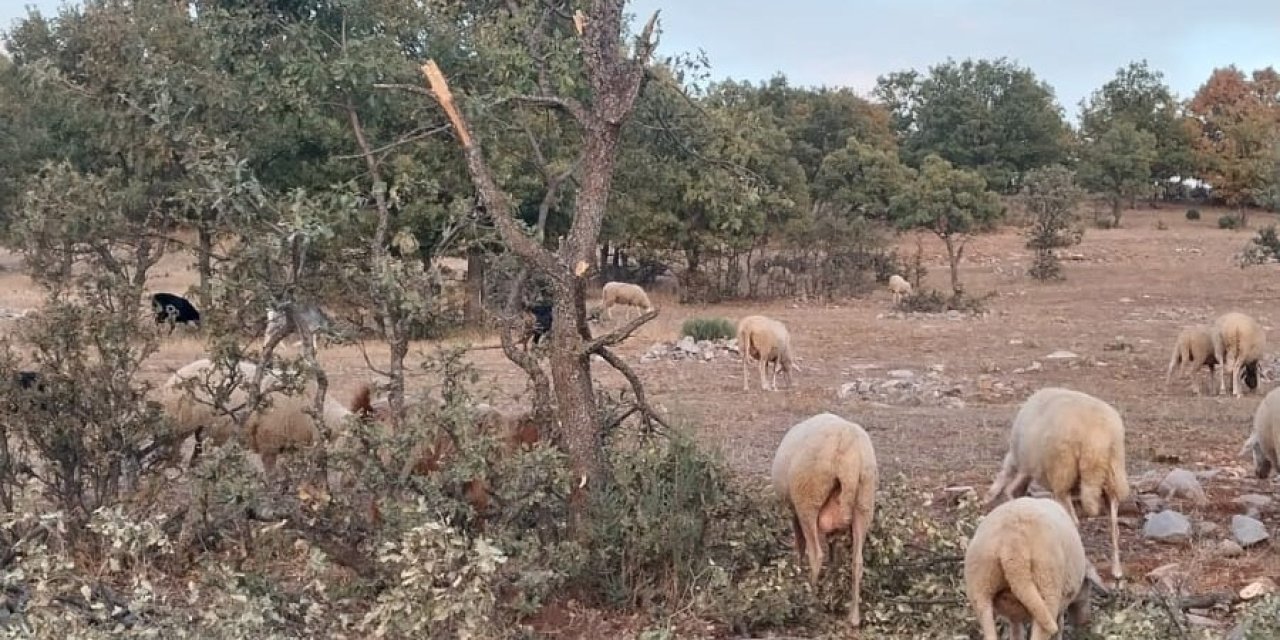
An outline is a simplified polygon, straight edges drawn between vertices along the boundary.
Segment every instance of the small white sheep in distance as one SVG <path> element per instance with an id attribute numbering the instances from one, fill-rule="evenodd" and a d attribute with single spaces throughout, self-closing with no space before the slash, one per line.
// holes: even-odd
<path id="1" fill-rule="evenodd" d="M 613 318 L 611 310 L 614 305 L 621 305 L 629 307 L 641 308 L 647 313 L 653 308 L 648 296 L 640 286 L 629 283 L 612 281 L 605 284 L 602 291 L 602 305 L 606 316 L 611 319 Z"/>
<path id="2" fill-rule="evenodd" d="M 1253 455 L 1256 477 L 1264 479 L 1270 476 L 1280 463 L 1280 387 L 1270 391 L 1264 398 L 1255 411 L 1252 431 L 1238 455 L 1242 456 L 1251 451 Z"/>
<path id="3" fill-rule="evenodd" d="M 785 371 L 788 385 L 793 384 L 792 374 L 800 369 L 795 363 L 789 332 L 781 322 L 761 315 L 753 315 L 742 318 L 737 325 L 737 345 L 742 357 L 743 367 L 743 391 L 749 391 L 749 360 L 756 359 L 759 363 L 760 384 L 763 390 L 776 390 L 778 370 Z M 766 372 L 772 370 L 771 381 L 766 381 Z"/>
<path id="4" fill-rule="evenodd" d="M 1014 418 L 1007 452 L 1001 470 L 986 496 L 987 504 L 991 504 L 1001 493 L 1012 499 L 1024 495 L 1033 480 L 1048 489 L 1067 511 L 1073 521 L 1079 522 L 1072 501 L 1073 492 L 1077 492 L 1083 509 L 1090 518 L 1099 515 L 1103 498 L 1108 501 L 1112 550 L 1112 575 L 1119 580 L 1123 575 L 1119 552 L 1118 506 L 1130 493 L 1125 464 L 1124 425 L 1119 413 L 1108 403 L 1085 393 L 1058 387 L 1048 387 L 1035 392 L 1022 405 Z"/>
<path id="5" fill-rule="evenodd" d="M 200 359 L 178 370 L 161 388 L 160 404 L 174 425 L 174 435 L 180 441 L 193 434 L 197 438 L 197 449 L 193 451 L 192 462 L 199 454 L 199 446 L 206 435 L 216 447 L 237 434 L 233 417 L 215 408 L 209 390 L 221 387 L 226 382 L 221 372 L 210 359 Z M 273 472 L 278 454 L 289 449 L 309 446 L 318 440 L 318 433 L 310 413 L 315 384 L 310 384 L 298 395 L 273 394 L 263 401 L 268 404 L 248 418 L 244 426 L 244 445 L 259 455 L 268 473 Z M 324 420 L 331 425 L 339 424 L 352 413 L 329 395 L 324 406 Z M 248 393 L 238 383 L 225 403 L 232 412 L 243 410 L 248 401 Z M 252 381 L 258 366 L 247 362 L 239 362 L 239 383 Z M 279 380 L 269 372 L 263 375 L 262 387 L 265 392 Z M 208 382 L 203 385 L 199 382 L 192 388 L 184 388 L 184 381 L 194 378 Z"/>
<path id="6" fill-rule="evenodd" d="M 850 620 L 856 627 L 860 622 L 860 590 L 863 571 L 863 545 L 874 515 L 878 472 L 874 450 L 868 434 L 861 426 L 830 413 L 821 413 L 796 424 L 787 431 L 777 448 L 771 470 L 774 488 L 792 513 L 797 552 L 808 559 L 811 583 L 817 581 L 824 563 L 827 546 L 826 535 L 848 527 L 852 540 L 852 585 Z"/>
<path id="7" fill-rule="evenodd" d="M 1066 510 L 1052 499 L 1021 497 L 998 506 L 982 519 L 969 542 L 964 559 L 964 577 L 966 594 L 979 622 L 984 640 L 998 640 L 995 618 L 998 614 L 1009 622 L 1011 640 L 1023 640 L 1025 623 L 1032 624 L 1031 640 L 1047 640 L 1060 630 L 1059 621 L 1065 612 L 1074 626 L 1083 627 L 1089 623 L 1090 585 L 1105 592 L 1097 572 L 1088 561 L 1077 529 Z"/>
<path id="8" fill-rule="evenodd" d="M 1188 372 L 1193 376 L 1203 367 L 1209 368 L 1208 388 L 1212 390 L 1214 371 L 1219 363 L 1215 356 L 1211 328 L 1206 326 L 1185 327 L 1177 336 L 1168 366 L 1166 380 L 1166 388 L 1171 386 L 1175 369 L 1182 375 Z M 1193 382 L 1192 388 L 1194 393 L 1199 394 L 1201 385 Z"/>
<path id="9" fill-rule="evenodd" d="M 910 283 L 898 274 L 895 274 L 889 277 L 888 286 L 893 298 L 893 303 L 895 306 L 899 305 L 904 297 L 912 294 L 912 287 Z"/>
<path id="10" fill-rule="evenodd" d="M 1219 393 L 1226 393 L 1225 375 L 1231 375 L 1231 392 L 1234 397 L 1240 397 L 1243 393 L 1239 386 L 1241 378 L 1250 389 L 1256 389 L 1258 385 L 1258 363 L 1262 356 L 1265 345 L 1265 333 L 1261 327 L 1251 316 L 1238 312 L 1229 312 L 1217 318 L 1213 324 L 1212 337 L 1215 358 L 1222 367 L 1218 372 Z"/>

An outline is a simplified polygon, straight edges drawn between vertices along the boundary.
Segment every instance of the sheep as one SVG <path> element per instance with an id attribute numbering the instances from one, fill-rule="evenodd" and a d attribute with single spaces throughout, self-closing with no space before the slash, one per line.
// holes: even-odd
<path id="1" fill-rule="evenodd" d="M 1066 510 L 1052 499 L 1021 497 L 1000 505 L 983 518 L 969 541 L 964 557 L 964 577 L 966 594 L 979 622 L 984 640 L 997 640 L 995 616 L 999 615 L 1009 622 L 1011 640 L 1023 640 L 1025 623 L 1032 623 L 1031 640 L 1048 639 L 1059 631 L 1059 620 L 1065 613 L 1074 626 L 1088 626 L 1090 586 L 1106 592 L 1096 571 L 1088 561 L 1077 529 Z"/>
<path id="2" fill-rule="evenodd" d="M 1032 479 L 1047 488 L 1068 512 L 1074 522 L 1079 522 L 1071 500 L 1076 490 L 1083 509 L 1091 517 L 1099 515 L 1103 496 L 1108 500 L 1112 549 L 1112 575 L 1119 580 L 1123 575 L 1119 554 L 1118 505 L 1128 497 L 1130 489 L 1125 466 L 1124 425 L 1119 413 L 1106 402 L 1084 393 L 1059 387 L 1048 387 L 1035 392 L 1025 401 L 1014 418 L 1009 441 L 1009 448 L 1000 471 L 986 496 L 988 506 L 1002 493 L 1011 499 L 1025 494 Z"/>
<path id="3" fill-rule="evenodd" d="M 1213 388 L 1213 374 L 1219 362 L 1215 356 L 1211 328 L 1203 326 L 1184 328 L 1177 336 L 1167 370 L 1166 389 L 1171 385 L 1175 369 L 1181 374 L 1189 370 L 1193 376 L 1201 367 L 1208 367 L 1209 371 L 1208 388 Z M 1193 383 L 1193 393 L 1200 394 L 1200 385 Z"/>
<path id="4" fill-rule="evenodd" d="M 793 373 L 801 370 L 795 362 L 788 331 L 782 323 L 764 316 L 754 315 L 742 318 L 737 325 L 737 346 L 742 355 L 743 369 L 743 391 L 749 391 L 749 360 L 754 359 L 759 361 L 760 382 L 762 390 L 776 390 L 778 370 L 786 371 L 788 387 L 793 384 Z M 772 369 L 772 383 L 766 383 L 766 369 Z"/>
<path id="5" fill-rule="evenodd" d="M 603 307 L 606 316 L 612 320 L 611 310 L 613 306 L 618 305 L 641 308 L 647 313 L 653 309 L 652 305 L 644 289 L 637 285 L 629 283 L 612 281 L 605 284 L 602 291 Z"/>
<path id="6" fill-rule="evenodd" d="M 852 592 L 849 618 L 854 627 L 860 624 L 860 590 L 863 572 L 863 545 L 874 516 L 878 475 L 876 458 L 870 438 L 862 426 L 830 413 L 820 413 L 792 426 L 779 443 L 771 468 L 773 486 L 791 512 L 796 548 L 803 560 L 807 553 L 810 583 L 816 583 L 824 563 L 827 546 L 826 535 L 848 527 L 852 540 Z"/>
<path id="7" fill-rule="evenodd" d="M 169 334 L 172 334 L 177 324 L 181 323 L 199 330 L 200 324 L 200 313 L 191 302 L 184 298 L 174 294 L 160 292 L 152 295 L 152 308 L 155 314 L 155 324 L 169 324 Z"/>
<path id="8" fill-rule="evenodd" d="M 313 304 L 301 304 L 298 310 L 299 319 L 306 325 L 310 332 L 313 351 L 318 348 L 318 338 L 320 333 L 332 333 L 333 323 L 329 316 L 319 307 Z M 266 326 L 263 339 L 263 349 L 274 338 L 278 335 L 281 339 L 298 330 L 288 312 L 290 303 L 268 310 Z M 302 341 L 295 342 L 295 347 L 301 347 Z"/>
<path id="9" fill-rule="evenodd" d="M 1226 393 L 1225 374 L 1231 374 L 1231 392 L 1234 397 L 1239 397 L 1243 394 L 1239 384 L 1241 377 L 1249 389 L 1256 389 L 1258 384 L 1258 363 L 1263 354 L 1265 343 L 1265 333 L 1259 324 L 1248 315 L 1237 312 L 1229 312 L 1217 318 L 1213 324 L 1212 337 L 1215 360 L 1223 367 L 1218 371 L 1219 393 Z"/>
<path id="10" fill-rule="evenodd" d="M 912 292 L 912 287 L 910 283 L 898 274 L 894 274 L 889 278 L 888 285 L 889 291 L 892 293 L 894 307 L 900 305 L 902 300 L 905 296 L 909 296 Z"/>
<path id="11" fill-rule="evenodd" d="M 237 435 L 234 416 L 248 401 L 248 394 L 239 383 L 231 391 L 225 405 L 232 415 L 217 410 L 208 389 L 216 389 L 227 381 L 211 360 L 203 359 L 189 364 L 178 370 L 161 389 L 161 407 L 174 423 L 173 435 L 180 441 L 191 435 L 196 435 L 196 448 L 193 452 L 192 463 L 198 457 L 202 441 L 208 436 L 217 447 Z M 305 392 L 297 395 L 276 394 L 267 399 L 268 403 L 248 418 L 244 425 L 243 440 L 247 448 L 259 455 L 267 473 L 273 472 L 279 454 L 286 450 L 310 445 L 318 440 L 318 433 L 310 414 L 312 385 Z M 332 397 L 326 397 L 322 416 L 328 424 L 339 424 L 352 413 Z M 239 381 L 251 381 L 257 372 L 257 365 L 241 361 L 238 366 Z M 209 388 L 186 389 L 184 382 L 197 377 L 208 381 Z M 263 390 L 267 391 L 280 380 L 269 372 L 262 377 Z"/>
<path id="12" fill-rule="evenodd" d="M 1253 422 L 1253 429 L 1238 455 L 1242 456 L 1251 451 L 1253 455 L 1256 478 L 1263 479 L 1269 477 L 1280 461 L 1280 387 L 1269 392 L 1255 410 Z"/>

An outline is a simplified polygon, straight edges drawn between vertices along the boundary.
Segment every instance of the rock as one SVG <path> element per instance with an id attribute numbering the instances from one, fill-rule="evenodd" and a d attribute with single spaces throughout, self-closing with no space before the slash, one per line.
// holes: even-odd
<path id="1" fill-rule="evenodd" d="M 1054 360 L 1062 360 L 1075 359 L 1079 357 L 1078 355 L 1070 351 L 1062 350 L 1058 350 L 1044 357 L 1047 359 Z"/>
<path id="2" fill-rule="evenodd" d="M 1245 553 L 1244 549 L 1239 544 L 1232 540 L 1223 540 L 1218 543 L 1214 550 L 1214 554 L 1223 558 L 1235 558 L 1241 556 Z"/>
<path id="3" fill-rule="evenodd" d="M 1180 563 L 1169 563 L 1160 566 L 1147 573 L 1145 577 L 1153 583 L 1165 586 L 1172 591 L 1177 584 L 1186 578 L 1186 573 L 1180 570 Z"/>
<path id="4" fill-rule="evenodd" d="M 859 390 L 859 386 L 858 382 L 851 382 L 841 385 L 841 386 L 837 393 L 838 399 L 845 400 L 853 396 L 858 395 Z"/>
<path id="5" fill-rule="evenodd" d="M 938 363 L 929 366 L 928 370 L 932 373 L 936 373 L 940 374 L 945 371 L 945 365 Z"/>
<path id="6" fill-rule="evenodd" d="M 1274 581 L 1267 577 L 1263 577 L 1256 580 L 1245 587 L 1238 593 L 1242 600 L 1250 600 L 1276 592 L 1277 586 Z"/>
<path id="7" fill-rule="evenodd" d="M 1154 513 L 1164 510 L 1166 506 L 1164 499 L 1157 495 L 1153 494 L 1138 494 L 1137 501 L 1144 513 Z"/>
<path id="8" fill-rule="evenodd" d="M 1201 538 L 1207 538 L 1215 536 L 1222 528 L 1216 523 L 1207 521 L 1197 523 L 1196 528 L 1197 536 Z"/>
<path id="9" fill-rule="evenodd" d="M 962 399 L 955 397 L 946 397 L 942 403 L 942 406 L 952 409 L 958 409 L 963 408 L 967 405 Z"/>
<path id="10" fill-rule="evenodd" d="M 1153 470 L 1147 472 L 1140 476 L 1131 483 L 1135 492 L 1144 493 L 1155 491 L 1162 479 L 1161 473 L 1157 470 Z"/>
<path id="11" fill-rule="evenodd" d="M 1198 504 L 1203 504 L 1207 502 L 1207 496 L 1193 472 L 1179 468 L 1175 468 L 1168 473 L 1158 485 L 1158 493 L 1166 499 L 1180 497 L 1193 500 Z"/>
<path id="12" fill-rule="evenodd" d="M 1143 528 L 1143 537 L 1161 542 L 1174 543 L 1182 543 L 1188 541 L 1192 532 L 1192 525 L 1189 519 L 1180 513 L 1172 510 L 1165 510 L 1156 514 L 1149 516 Z"/>
<path id="13" fill-rule="evenodd" d="M 1042 364 L 1038 361 L 1033 361 L 1030 365 L 1024 368 L 1019 368 L 1014 370 L 1013 373 L 1018 374 L 1023 374 L 1033 372 L 1041 371 L 1043 368 Z"/>
<path id="14" fill-rule="evenodd" d="M 915 378 L 915 374 L 913 371 L 904 369 L 890 370 L 887 374 L 890 378 L 901 380 L 909 380 Z"/>
<path id="15" fill-rule="evenodd" d="M 1194 626 L 1206 628 L 1219 628 L 1223 626 L 1223 623 L 1208 617 L 1191 613 L 1186 613 L 1185 616 L 1188 623 Z"/>
<path id="16" fill-rule="evenodd" d="M 947 318 L 953 320 L 959 320 L 962 316 L 961 311 L 952 309 L 954 310 L 949 310 L 946 314 Z"/>
<path id="17" fill-rule="evenodd" d="M 1236 498 L 1234 502 L 1242 506 L 1248 511 L 1255 513 L 1261 512 L 1273 502 L 1272 498 L 1268 496 L 1257 494 L 1245 494 Z"/>
<path id="18" fill-rule="evenodd" d="M 1236 540 L 1244 549 L 1269 539 L 1269 534 L 1264 524 L 1254 518 L 1237 514 L 1232 516 L 1231 525 L 1232 534 Z"/>
<path id="19" fill-rule="evenodd" d="M 678 341 L 675 346 L 677 350 L 688 354 L 695 355 L 701 352 L 693 338 L 689 336 L 685 336 Z"/>

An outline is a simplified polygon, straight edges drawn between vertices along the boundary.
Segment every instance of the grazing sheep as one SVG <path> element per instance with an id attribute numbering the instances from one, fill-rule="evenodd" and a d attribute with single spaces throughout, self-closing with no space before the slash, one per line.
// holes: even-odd
<path id="1" fill-rule="evenodd" d="M 982 519 L 967 547 L 964 562 L 965 591 L 978 619 L 984 640 L 997 640 L 995 616 L 999 615 L 1009 622 L 1011 640 L 1022 640 L 1024 623 L 1032 624 L 1031 640 L 1049 639 L 1060 630 L 1059 620 L 1065 612 L 1074 626 L 1081 627 L 1089 623 L 1090 585 L 1105 592 L 1098 575 L 1088 561 L 1076 525 L 1060 504 L 1050 499 L 1022 497 L 998 506 Z"/>
<path id="2" fill-rule="evenodd" d="M 1085 514 L 1091 517 L 1100 514 L 1101 500 L 1105 497 L 1109 506 L 1112 547 L 1112 575 L 1118 579 L 1123 575 L 1119 557 L 1118 504 L 1128 497 L 1130 491 L 1125 466 L 1124 428 L 1122 419 L 1116 410 L 1106 402 L 1084 393 L 1051 386 L 1037 391 L 1026 400 L 1014 418 L 1007 452 L 1001 470 L 986 496 L 987 504 L 991 504 L 1001 493 L 1011 498 L 1024 495 L 1033 479 L 1048 489 L 1063 506 L 1074 521 L 1078 521 L 1071 497 L 1076 491 Z"/>
<path id="3" fill-rule="evenodd" d="M 863 571 L 863 545 L 874 516 L 875 498 L 878 476 L 875 454 L 869 436 L 861 426 L 830 413 L 821 413 L 796 424 L 787 431 L 777 448 L 771 470 L 774 488 L 791 511 L 797 551 L 808 558 L 811 582 L 816 583 L 823 565 L 827 548 L 826 535 L 848 527 L 852 540 L 852 585 L 850 620 L 856 627 L 860 622 L 860 590 Z"/>
<path id="4" fill-rule="evenodd" d="M 776 390 L 778 370 L 786 371 L 788 387 L 793 384 L 793 372 L 799 371 L 799 367 L 795 363 L 788 330 L 781 322 L 759 315 L 743 317 L 737 325 L 737 345 L 742 356 L 743 368 L 743 391 L 749 391 L 749 360 L 754 359 L 759 361 L 760 382 L 762 390 Z M 766 383 L 766 371 L 772 369 L 771 382 Z"/>
<path id="5" fill-rule="evenodd" d="M 1252 431 L 1241 450 L 1239 456 L 1252 451 L 1255 467 L 1255 475 L 1260 479 L 1265 479 L 1275 470 L 1280 462 L 1280 388 L 1275 388 L 1266 395 L 1255 411 Z"/>
<path id="6" fill-rule="evenodd" d="M 268 310 L 266 327 L 263 340 L 263 349 L 278 334 L 281 339 L 298 330 L 288 312 L 288 304 Z M 319 307 L 313 304 L 302 304 L 299 309 L 299 317 L 307 326 L 310 331 L 313 350 L 318 348 L 318 338 L 320 333 L 331 333 L 333 324 L 328 315 Z M 294 346 L 300 347 L 303 341 L 299 340 Z"/>
<path id="7" fill-rule="evenodd" d="M 200 314 L 191 302 L 180 296 L 173 294 L 160 292 L 152 295 L 152 308 L 155 314 L 155 324 L 169 323 L 169 334 L 172 334 L 177 324 L 181 323 L 199 329 L 200 325 Z"/>
<path id="8" fill-rule="evenodd" d="M 899 275 L 895 274 L 889 277 L 888 287 L 893 297 L 893 303 L 896 307 L 901 303 L 902 299 L 912 293 L 912 287 L 910 283 Z"/>
<path id="9" fill-rule="evenodd" d="M 160 405 L 174 425 L 173 437 L 179 442 L 192 435 L 197 439 L 191 462 L 198 458 L 204 438 L 210 438 L 216 447 L 237 435 L 234 414 L 243 410 L 249 399 L 243 384 L 253 379 L 257 372 L 257 364 L 238 362 L 238 380 L 224 404 L 233 415 L 217 410 L 210 392 L 227 383 L 224 373 L 209 359 L 200 359 L 179 369 L 160 389 Z M 294 395 L 275 394 L 266 399 L 267 405 L 248 418 L 244 426 L 244 442 L 246 447 L 259 455 L 268 474 L 273 470 L 279 453 L 288 449 L 309 445 L 317 440 L 316 428 L 310 415 L 312 384 L 304 394 Z M 351 413 L 331 397 L 326 397 L 324 417 L 328 424 L 338 424 Z M 279 379 L 269 372 L 263 376 L 262 389 L 267 392 Z M 184 383 L 192 379 L 207 381 L 207 385 L 198 384 L 188 389 Z"/>
<path id="10" fill-rule="evenodd" d="M 1229 312 L 1217 318 L 1213 324 L 1212 337 L 1215 360 L 1223 367 L 1218 371 L 1219 393 L 1226 393 L 1225 375 L 1229 373 L 1231 377 L 1231 392 L 1234 398 L 1244 394 L 1239 385 L 1241 377 L 1250 390 L 1256 389 L 1258 384 L 1258 363 L 1263 354 L 1265 343 L 1265 333 L 1259 324 L 1248 315 L 1237 312 Z"/>
<path id="11" fill-rule="evenodd" d="M 613 281 L 605 284 L 602 291 L 602 303 L 605 314 L 609 319 L 613 318 L 611 311 L 613 306 L 618 305 L 641 308 L 647 313 L 653 308 L 648 297 L 643 288 L 635 284 Z"/>
<path id="12" fill-rule="evenodd" d="M 1208 326 L 1185 327 L 1177 336 L 1168 367 L 1166 379 L 1166 389 L 1170 386 L 1176 368 L 1180 375 L 1189 371 L 1192 376 L 1202 367 L 1209 368 L 1208 388 L 1212 390 L 1214 371 L 1219 363 L 1215 356 L 1211 330 Z M 1192 388 L 1194 393 L 1200 394 L 1200 385 L 1193 382 Z"/>

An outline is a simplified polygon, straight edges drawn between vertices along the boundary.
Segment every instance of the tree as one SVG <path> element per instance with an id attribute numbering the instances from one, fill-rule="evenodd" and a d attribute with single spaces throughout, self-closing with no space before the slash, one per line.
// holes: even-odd
<path id="1" fill-rule="evenodd" d="M 893 73 L 879 78 L 874 95 L 890 110 L 907 163 L 918 167 L 929 154 L 936 154 L 959 167 L 980 171 L 992 189 L 1008 193 L 1016 192 L 1022 174 L 1033 168 L 1062 161 L 1066 151 L 1067 129 L 1051 88 L 1027 69 L 1002 58 L 994 60 L 948 61 L 930 68 L 927 76 L 913 71 Z"/>
<path id="2" fill-rule="evenodd" d="M 1028 173 L 1024 181 L 1022 196 L 1031 217 L 1031 224 L 1026 233 L 1028 237 L 1027 246 L 1037 253 L 1028 274 L 1039 280 L 1053 280 L 1062 278 L 1060 265 L 1054 250 L 1079 243 L 1083 234 L 1083 228 L 1079 223 L 1077 209 L 1084 192 L 1075 184 L 1073 172 L 1061 166 L 1051 166 L 1033 170 Z"/>
<path id="3" fill-rule="evenodd" d="M 953 295 L 958 299 L 964 294 L 959 277 L 959 265 L 966 246 L 972 235 L 992 228 L 995 222 L 1003 216 L 1004 210 L 997 195 L 987 189 L 985 180 L 975 171 L 956 168 L 939 156 L 931 154 L 925 157 L 918 176 L 905 193 L 895 201 L 896 222 L 899 229 L 924 229 L 932 232 L 944 242 L 948 255 Z"/>
<path id="4" fill-rule="evenodd" d="M 843 148 L 826 155 L 814 180 L 811 192 L 815 199 L 825 201 L 847 209 L 873 220 L 888 221 L 893 198 L 901 194 L 913 177 L 911 169 L 900 163 L 896 151 L 875 148 L 851 137 Z"/>
<path id="5" fill-rule="evenodd" d="M 1156 140 L 1154 134 L 1139 130 L 1129 121 L 1119 121 L 1097 139 L 1087 141 L 1081 152 L 1079 172 L 1081 184 L 1090 189 L 1106 194 L 1111 204 L 1113 226 L 1119 226 L 1124 204 L 1130 199 L 1149 193 L 1152 187 L 1152 164 L 1156 158 Z"/>
<path id="6" fill-rule="evenodd" d="M 1182 113 L 1182 106 L 1165 83 L 1162 73 L 1152 69 L 1144 59 L 1117 70 L 1115 77 L 1093 93 L 1088 100 L 1081 102 L 1080 135 L 1083 140 L 1096 141 L 1119 122 L 1127 122 L 1139 131 L 1154 135 L 1154 157 L 1151 163 L 1151 179 L 1163 185 L 1175 177 L 1186 177 L 1195 168 L 1190 123 Z"/>
<path id="7" fill-rule="evenodd" d="M 1195 143 L 1204 176 L 1210 182 L 1215 195 L 1231 207 L 1239 208 L 1242 225 L 1247 223 L 1247 206 L 1257 204 L 1261 194 L 1268 186 L 1274 145 L 1280 143 L 1280 75 L 1272 68 L 1255 71 L 1251 78 L 1232 66 L 1216 69 L 1190 102 L 1188 108 L 1198 123 L 1198 134 Z"/>

